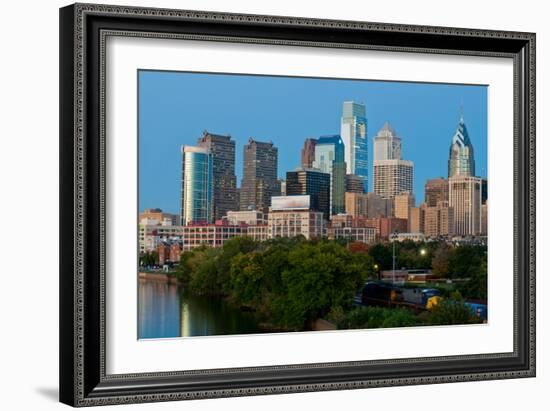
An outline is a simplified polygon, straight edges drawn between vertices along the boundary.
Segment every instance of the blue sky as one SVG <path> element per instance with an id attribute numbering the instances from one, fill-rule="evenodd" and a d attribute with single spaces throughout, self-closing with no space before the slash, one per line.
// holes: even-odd
<path id="1" fill-rule="evenodd" d="M 300 152 L 305 138 L 329 134 L 339 134 L 342 102 L 350 100 L 362 102 L 366 105 L 369 147 L 369 191 L 372 191 L 372 149 L 374 136 L 387 120 L 402 138 L 403 158 L 414 162 L 414 190 L 418 205 L 423 199 L 424 184 L 427 179 L 447 175 L 447 164 L 450 141 L 458 122 L 462 104 L 465 120 L 475 152 L 476 174 L 483 177 L 487 176 L 487 90 L 486 86 L 302 78 L 147 71 L 139 71 L 139 209 L 157 207 L 169 212 L 179 213 L 181 162 L 180 145 L 195 145 L 204 130 L 220 134 L 230 134 L 236 142 L 236 172 L 239 187 L 242 174 L 242 150 L 249 137 L 262 141 L 272 140 L 279 149 L 278 172 L 281 178 L 300 164 Z"/>

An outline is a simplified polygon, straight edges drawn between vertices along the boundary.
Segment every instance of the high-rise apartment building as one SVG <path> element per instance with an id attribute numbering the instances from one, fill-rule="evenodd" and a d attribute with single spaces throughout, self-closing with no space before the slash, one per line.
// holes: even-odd
<path id="1" fill-rule="evenodd" d="M 343 213 L 345 209 L 345 184 L 346 168 L 344 146 L 343 142 L 339 135 L 333 135 L 329 136 L 323 136 L 318 139 L 315 148 L 315 159 L 313 163 L 313 168 L 317 169 L 325 173 L 329 173 L 331 177 L 330 186 L 330 204 L 331 214 L 336 214 Z"/>
<path id="2" fill-rule="evenodd" d="M 437 178 L 428 180 L 425 184 L 425 202 L 428 207 L 434 207 L 441 201 L 448 201 L 449 184 L 447 179 L 440 177 L 442 178 Z"/>
<path id="3" fill-rule="evenodd" d="M 412 161 L 402 159 L 401 139 L 388 122 L 378 133 L 374 140 L 375 151 L 374 152 L 374 192 L 384 198 L 393 198 L 397 195 L 406 192 L 413 193 L 413 173 L 414 165 Z"/>
<path id="4" fill-rule="evenodd" d="M 313 138 L 308 138 L 304 141 L 304 145 L 301 151 L 301 166 L 304 168 L 311 168 L 315 159 L 315 147 L 317 140 Z"/>
<path id="5" fill-rule="evenodd" d="M 364 104 L 346 100 L 343 104 L 343 109 L 341 121 L 341 135 L 345 148 L 346 174 L 354 174 L 358 176 L 362 179 L 365 193 L 368 191 L 368 156 L 366 108 Z"/>
<path id="6" fill-rule="evenodd" d="M 238 209 L 236 186 L 235 163 L 235 143 L 230 136 L 220 135 L 214 134 L 204 131 L 203 135 L 198 139 L 197 146 L 208 149 L 212 155 L 213 161 L 213 211 L 214 219 L 220 219 L 226 215 L 228 211 L 233 211 Z"/>
<path id="7" fill-rule="evenodd" d="M 244 147 L 243 164 L 243 176 L 240 191 L 240 210 L 267 210 L 271 203 L 271 197 L 276 196 L 280 194 L 280 183 L 277 178 L 278 154 L 278 150 L 272 142 L 260 142 L 250 138 L 248 142 Z"/>
<path id="8" fill-rule="evenodd" d="M 213 211 L 213 157 L 209 150 L 203 147 L 183 146 L 182 151 L 181 215 L 180 220 L 183 225 L 198 223 L 208 223 L 212 222 L 214 218 Z"/>
<path id="9" fill-rule="evenodd" d="M 406 192 L 413 192 L 413 173 L 414 165 L 412 161 L 404 160 L 395 160 L 379 160 L 374 162 L 374 192 L 384 198 L 393 198 L 397 195 Z"/>
<path id="10" fill-rule="evenodd" d="M 286 196 L 303 195 L 310 195 L 310 209 L 322 212 L 325 219 L 328 221 L 330 216 L 330 188 L 331 174 L 314 169 L 299 168 L 294 171 L 287 172 L 286 187 Z"/>
<path id="11" fill-rule="evenodd" d="M 472 236 L 479 235 L 482 229 L 481 224 L 481 219 L 482 179 L 478 177 L 457 175 L 449 178 L 449 206 L 454 209 L 454 230 L 455 234 L 463 236 Z"/>
<path id="12" fill-rule="evenodd" d="M 475 172 L 474 149 L 472 144 L 462 115 L 461 116 L 457 128 L 453 136 L 449 150 L 448 173 L 449 178 L 455 176 L 475 176 Z"/>

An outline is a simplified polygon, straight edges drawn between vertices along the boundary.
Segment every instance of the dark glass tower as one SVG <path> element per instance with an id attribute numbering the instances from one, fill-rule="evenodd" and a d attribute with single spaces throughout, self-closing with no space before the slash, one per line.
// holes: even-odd
<path id="1" fill-rule="evenodd" d="M 216 220 L 221 219 L 229 211 L 234 211 L 238 210 L 237 194 L 236 189 L 235 160 L 235 143 L 230 136 L 218 135 L 204 131 L 203 135 L 198 140 L 197 146 L 207 148 L 212 155 L 213 161 L 213 215 Z"/>
<path id="2" fill-rule="evenodd" d="M 260 142 L 250 138 L 248 142 L 244 147 L 243 166 L 243 176 L 240 191 L 240 210 L 247 210 L 255 209 L 261 211 L 267 211 L 271 203 L 271 197 L 280 195 L 280 183 L 277 177 L 278 149 L 274 146 L 272 142 Z"/>
<path id="3" fill-rule="evenodd" d="M 321 136 L 317 141 L 315 149 L 315 161 L 312 163 L 314 168 L 331 175 L 331 195 L 330 202 L 331 214 L 345 213 L 345 188 L 346 168 L 344 143 L 339 135 Z"/>
<path id="4" fill-rule="evenodd" d="M 325 220 L 328 220 L 330 215 L 330 174 L 314 169 L 300 168 L 296 170 L 287 172 L 286 185 L 286 195 L 290 196 L 295 195 L 310 195 L 310 205 L 311 209 L 322 212 Z"/>

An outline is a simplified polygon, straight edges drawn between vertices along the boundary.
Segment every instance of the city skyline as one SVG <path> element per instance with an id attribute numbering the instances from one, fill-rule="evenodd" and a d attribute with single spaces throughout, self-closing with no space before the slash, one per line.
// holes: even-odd
<path id="1" fill-rule="evenodd" d="M 415 162 L 414 193 L 419 203 L 423 200 L 424 183 L 429 179 L 446 176 L 449 147 L 459 121 L 459 110 L 461 106 L 475 150 L 478 175 L 486 178 L 487 123 L 486 112 L 487 97 L 485 86 L 476 86 L 299 78 L 140 71 L 140 189 L 139 208 L 159 207 L 168 212 L 176 212 L 180 200 L 181 145 L 195 146 L 205 129 L 214 134 L 229 134 L 235 142 L 235 172 L 239 187 L 243 177 L 243 148 L 250 137 L 260 142 L 272 141 L 279 152 L 277 175 L 280 179 L 286 179 L 286 173 L 300 167 L 302 150 L 305 139 L 339 133 L 342 114 L 342 104 L 346 101 L 364 102 L 366 108 L 367 138 L 369 158 L 368 165 L 368 192 L 373 191 L 373 140 L 386 122 L 390 122 L 403 142 L 404 158 Z M 280 105 L 281 100 L 287 100 L 288 104 Z M 177 144 L 175 154 L 170 149 Z M 323 98 L 312 98 L 321 94 Z M 236 102 L 229 104 L 231 98 Z"/>

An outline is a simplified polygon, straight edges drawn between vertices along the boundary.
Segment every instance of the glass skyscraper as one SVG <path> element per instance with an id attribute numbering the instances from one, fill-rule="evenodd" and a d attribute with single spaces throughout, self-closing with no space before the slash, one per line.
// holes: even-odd
<path id="1" fill-rule="evenodd" d="M 345 181 L 346 173 L 345 150 L 344 143 L 339 135 L 333 135 L 329 136 L 323 136 L 318 139 L 315 146 L 315 159 L 312 167 L 326 173 L 329 173 L 331 177 L 330 184 L 331 189 L 330 204 L 331 214 L 345 213 Z"/>
<path id="2" fill-rule="evenodd" d="M 181 221 L 183 225 L 202 223 L 213 223 L 213 156 L 207 148 L 202 147 L 184 146 L 182 149 L 182 178 L 181 201 Z"/>
<path id="3" fill-rule="evenodd" d="M 329 221 L 330 211 L 330 174 L 315 169 L 301 168 L 286 173 L 286 195 L 290 196 L 297 195 L 310 195 L 310 208 L 316 211 L 323 212 L 324 219 Z"/>
<path id="4" fill-rule="evenodd" d="M 460 120 L 454 135 L 453 136 L 449 152 L 448 169 L 448 178 L 456 176 L 475 176 L 475 169 L 474 152 L 464 120 L 463 116 L 461 115 Z"/>
<path id="5" fill-rule="evenodd" d="M 345 160 L 347 168 L 347 174 L 354 174 L 360 177 L 363 181 L 364 191 L 368 192 L 368 154 L 366 109 L 364 104 L 346 100 L 343 104 L 343 109 L 341 121 L 341 135 L 345 148 Z"/>
<path id="6" fill-rule="evenodd" d="M 213 163 L 213 209 L 214 219 L 218 220 L 225 216 L 228 211 L 233 211 L 238 210 L 237 194 L 236 189 L 235 160 L 235 142 L 228 134 L 227 136 L 214 134 L 205 131 L 202 136 L 198 139 L 197 146 L 208 149 L 212 155 Z"/>

